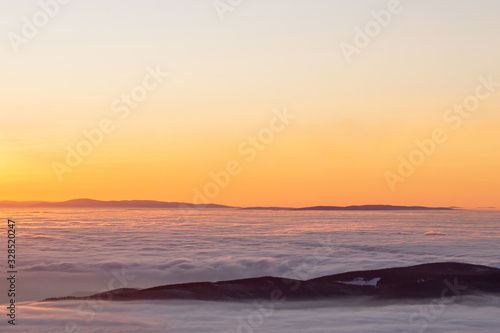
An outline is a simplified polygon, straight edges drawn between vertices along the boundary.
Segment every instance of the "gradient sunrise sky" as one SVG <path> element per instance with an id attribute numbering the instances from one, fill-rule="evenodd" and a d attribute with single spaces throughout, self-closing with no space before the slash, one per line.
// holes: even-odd
<path id="1" fill-rule="evenodd" d="M 208 173 L 225 169 L 228 161 L 238 161 L 242 171 L 210 201 L 217 203 L 242 206 L 256 205 L 283 206 L 381 204 L 478 207 L 498 206 L 500 182 L 500 93 L 493 93 L 455 130 L 442 118 L 449 108 L 473 94 L 482 76 L 500 83 L 499 2 L 495 0 L 401 1 L 401 12 L 348 63 L 339 44 L 353 42 L 356 27 L 362 28 L 373 19 L 371 12 L 386 9 L 389 1 L 244 0 L 221 20 L 211 0 L 155 1 L 75 0 L 68 3 L 31 39 L 15 53 L 7 35 L 21 32 L 24 17 L 31 17 L 41 8 L 37 1 L 5 1 L 0 12 L 2 96 L 0 103 L 0 200 L 38 200 L 57 201 L 85 197 L 104 200 L 143 199 L 192 202 L 195 188 L 201 190 L 212 181 Z M 116 128 L 61 182 L 53 170 L 53 162 L 64 163 L 68 148 L 85 139 L 81 131 L 95 128 L 102 118 L 113 118 Z M 407 158 L 416 147 L 415 140 L 428 139 L 435 128 L 443 128 L 448 138 L 392 192 L 383 174 L 398 171 L 399 155 Z M 159 65 L 169 76 L 124 120 L 111 110 L 114 101 L 141 83 L 149 68 Z M 285 108 L 296 117 L 250 162 L 238 150 L 241 144 L 268 126 L 276 110 Z"/>

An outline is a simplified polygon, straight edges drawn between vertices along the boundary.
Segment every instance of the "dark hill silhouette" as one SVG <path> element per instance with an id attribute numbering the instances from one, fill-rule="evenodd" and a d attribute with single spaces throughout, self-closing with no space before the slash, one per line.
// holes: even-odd
<path id="1" fill-rule="evenodd" d="M 103 201 L 91 199 L 75 199 L 61 202 L 43 202 L 45 201 L 27 202 L 0 201 L 0 207 L 7 208 L 21 207 L 22 208 L 176 208 L 183 207 L 187 208 L 191 207 L 218 208 L 232 208 L 228 206 L 214 204 L 200 205 L 189 204 L 177 202 L 167 202 L 148 200 L 133 200 L 111 201 Z"/>
<path id="2" fill-rule="evenodd" d="M 298 208 L 294 210 L 338 210 L 342 211 L 357 210 L 374 210 L 378 211 L 383 210 L 381 211 L 390 210 L 454 210 L 450 207 L 435 207 L 413 206 L 403 206 L 381 205 L 359 205 L 355 206 L 349 206 L 345 207 L 333 206 L 316 206 L 314 207 Z"/>
<path id="3" fill-rule="evenodd" d="M 331 299 L 341 297 L 364 296 L 371 296 L 377 299 L 423 298 L 452 297 L 460 295 L 491 293 L 500 293 L 500 269 L 484 266 L 449 262 L 445 263 L 435 263 L 406 267 L 364 271 L 356 271 L 322 277 L 306 281 L 288 279 L 273 277 L 266 277 L 226 281 L 214 283 L 206 282 L 169 285 L 145 289 L 119 289 L 86 297 L 72 297 L 48 299 L 44 301 L 75 300 L 87 300 L 96 299 L 120 301 L 135 300 L 194 300 L 217 301 L 239 301 L 261 299 L 268 299 L 274 295 L 279 294 L 289 300 Z"/>

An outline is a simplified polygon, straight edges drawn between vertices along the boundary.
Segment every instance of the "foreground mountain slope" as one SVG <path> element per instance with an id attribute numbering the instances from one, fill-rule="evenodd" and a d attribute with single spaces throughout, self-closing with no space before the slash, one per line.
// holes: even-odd
<path id="1" fill-rule="evenodd" d="M 490 293 L 500 293 L 500 269 L 484 266 L 460 263 L 447 262 L 426 264 L 414 266 L 366 271 L 357 271 L 327 276 L 305 281 L 272 277 L 265 277 L 217 282 L 205 282 L 169 285 L 145 289 L 119 289 L 86 297 L 70 297 L 45 300 L 48 301 L 78 299 L 84 300 L 96 299 L 122 301 L 129 300 L 180 300 L 232 301 L 277 298 L 291 300 L 304 300 L 359 296 L 370 296 L 380 299 L 413 298 L 452 297 L 459 295 L 464 295 Z"/>

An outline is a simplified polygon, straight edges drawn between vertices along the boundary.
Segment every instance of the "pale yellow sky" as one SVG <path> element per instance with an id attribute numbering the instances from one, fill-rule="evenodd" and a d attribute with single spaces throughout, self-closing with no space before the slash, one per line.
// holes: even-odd
<path id="1" fill-rule="evenodd" d="M 35 35 L 25 39 L 26 23 L 43 10 L 36 2 L 8 3 L 0 15 L 1 51 L 0 148 L 0 200 L 63 200 L 82 197 L 101 199 L 149 199 L 191 202 L 197 190 L 204 192 L 208 183 L 220 187 L 209 201 L 234 205 L 276 205 L 299 206 L 319 204 L 343 205 L 373 203 L 469 207 L 498 206 L 500 152 L 500 93 L 479 88 L 488 94 L 467 118 L 445 118 L 446 111 L 475 93 L 482 77 L 500 83 L 499 2 L 491 0 L 473 1 L 399 1 L 399 9 L 360 52 L 347 61 L 339 45 L 344 42 L 356 47 L 356 31 L 377 23 L 372 12 L 387 13 L 390 1 L 244 1 L 219 17 L 212 1 L 90 1 L 63 4 Z M 442 128 L 447 138 L 407 177 L 401 177 L 399 156 L 408 159 L 416 147 L 415 140 L 427 140 L 435 128 Z M 96 129 L 104 118 L 112 120 L 114 128 L 74 167 L 67 165 L 67 147 L 75 150 L 82 141 L 89 140 L 81 132 Z M 295 117 L 259 151 L 247 139 L 259 135 L 277 117 L 273 110 L 285 108 Z M 239 162 L 240 172 L 230 176 L 229 186 L 220 186 L 209 174 L 225 169 L 232 160 Z M 135 91 L 136 96 L 147 93 L 124 120 L 112 105 L 125 106 L 122 97 Z M 169 75 L 156 84 L 150 73 L 157 67 Z M 391 188 L 387 180 L 387 171 L 400 178 Z M 13 48 L 13 34 L 26 41 Z M 255 158 L 247 162 L 248 149 L 256 149 Z"/>

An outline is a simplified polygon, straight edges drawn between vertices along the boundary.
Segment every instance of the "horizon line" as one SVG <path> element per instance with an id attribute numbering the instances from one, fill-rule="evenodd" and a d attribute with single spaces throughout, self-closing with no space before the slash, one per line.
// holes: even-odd
<path id="1" fill-rule="evenodd" d="M 371 207 L 373 208 L 380 207 L 378 208 L 389 207 L 409 209 L 414 208 L 414 209 L 445 210 L 472 210 L 476 209 L 489 210 L 495 210 L 499 208 L 495 207 L 487 207 L 465 208 L 457 206 L 442 206 L 406 205 L 382 204 L 358 204 L 342 206 L 334 205 L 317 205 L 297 207 L 279 206 L 236 206 L 214 203 L 192 203 L 177 201 L 168 201 L 145 199 L 102 200 L 89 198 L 77 198 L 68 200 L 58 201 L 32 200 L 24 200 L 20 201 L 12 200 L 0 200 L 0 204 L 10 203 L 20 205 L 26 204 L 37 205 L 50 204 L 48 205 L 67 204 L 78 201 L 90 201 L 98 203 L 121 203 L 134 202 L 164 204 L 174 204 L 199 207 L 206 206 L 213 206 L 210 208 L 231 208 L 246 209 L 279 210 L 297 210 L 306 209 L 327 210 L 330 208 L 346 209 L 347 208 L 367 208 Z M 91 203 L 88 203 L 87 207 L 92 207 Z"/>

